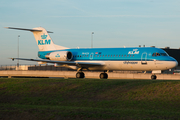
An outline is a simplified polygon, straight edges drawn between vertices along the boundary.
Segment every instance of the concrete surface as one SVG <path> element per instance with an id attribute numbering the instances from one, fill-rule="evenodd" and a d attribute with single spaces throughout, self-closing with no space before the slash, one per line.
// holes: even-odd
<path id="1" fill-rule="evenodd" d="M 34 70 L 28 71 L 20 71 L 10 70 L 6 70 L 4 71 L 0 71 L 0 76 L 3 77 L 9 77 L 7 78 L 16 77 L 56 77 L 71 78 L 75 78 L 77 72 L 75 71 L 37 71 L 39 70 L 32 71 Z M 145 73 L 147 74 L 141 73 L 121 73 L 109 72 L 108 75 L 108 79 L 151 79 L 151 74 Z M 157 80 L 180 80 L 180 75 L 168 74 L 157 74 Z M 94 78 L 99 79 L 99 76 L 101 72 L 94 72 L 84 71 L 85 75 L 85 78 Z"/>

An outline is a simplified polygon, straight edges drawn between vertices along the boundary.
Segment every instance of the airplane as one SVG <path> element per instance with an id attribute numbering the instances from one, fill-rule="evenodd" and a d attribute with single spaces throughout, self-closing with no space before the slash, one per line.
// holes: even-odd
<path id="1" fill-rule="evenodd" d="M 179 64 L 178 63 L 174 58 L 169 56 L 165 51 L 159 48 L 151 47 L 140 47 L 118 48 L 73 48 L 73 49 L 61 46 L 54 44 L 54 43 L 48 33 L 53 33 L 49 31 L 47 31 L 43 27 L 39 27 L 31 29 L 21 28 L 9 27 L 5 27 L 5 28 L 18 30 L 22 30 L 29 31 L 33 33 L 37 44 L 39 49 L 38 54 L 39 59 L 16 58 L 10 58 L 13 60 L 18 60 L 35 61 L 39 63 L 40 64 L 44 64 L 51 63 L 55 64 L 55 67 L 62 66 L 77 70 L 76 77 L 77 78 L 83 78 L 85 77 L 84 70 L 89 70 L 94 71 L 92 70 L 104 71 L 98 76 L 102 79 L 107 79 L 108 77 L 108 71 L 112 70 L 131 71 L 152 71 L 151 79 L 155 79 L 157 78 L 156 74 L 162 72 L 160 71 L 170 69 L 175 67 Z"/>

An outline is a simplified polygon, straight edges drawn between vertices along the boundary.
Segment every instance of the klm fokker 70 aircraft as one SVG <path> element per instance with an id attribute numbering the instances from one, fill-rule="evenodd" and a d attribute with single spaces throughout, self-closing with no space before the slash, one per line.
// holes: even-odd
<path id="1" fill-rule="evenodd" d="M 157 48 L 149 47 L 145 47 L 139 48 L 141 47 L 121 48 L 80 48 L 72 49 L 61 46 L 54 44 L 48 33 L 52 33 L 53 32 L 46 31 L 44 28 L 40 27 L 29 29 L 19 28 L 7 27 L 5 28 L 12 29 L 30 31 L 33 33 L 39 48 L 38 57 L 42 59 L 36 59 L 16 58 L 12 58 L 12 60 L 16 59 L 17 60 L 38 61 L 40 64 L 53 63 L 58 67 L 59 66 L 63 66 L 75 69 L 77 70 L 76 78 L 84 78 L 85 76 L 83 72 L 83 70 L 100 70 L 104 71 L 104 72 L 100 74 L 100 78 L 104 78 L 107 79 L 108 77 L 107 71 L 111 70 L 126 70 L 134 71 L 132 70 L 139 71 L 153 71 L 151 72 L 155 74 L 152 74 L 151 79 L 156 79 L 156 77 L 155 73 L 161 73 L 161 70 L 165 70 L 170 69 L 177 66 L 178 64 L 176 60 L 168 55 L 164 50 Z"/>

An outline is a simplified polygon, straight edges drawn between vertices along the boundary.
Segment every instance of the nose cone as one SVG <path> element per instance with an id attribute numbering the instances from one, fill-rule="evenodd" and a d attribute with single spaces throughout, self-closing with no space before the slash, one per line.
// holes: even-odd
<path id="1" fill-rule="evenodd" d="M 171 69 L 177 66 L 178 64 L 177 60 L 172 57 L 168 56 L 167 58 L 166 56 L 166 61 L 168 61 L 164 64 L 164 68 L 166 65 L 166 69 Z"/>
<path id="2" fill-rule="evenodd" d="M 176 67 L 177 65 L 178 67 L 178 62 L 176 61 L 174 61 L 173 65 L 172 63 L 172 68 Z"/>
<path id="3" fill-rule="evenodd" d="M 171 68 L 173 68 L 177 66 L 178 66 L 178 62 L 176 61 L 177 60 L 171 57 Z"/>

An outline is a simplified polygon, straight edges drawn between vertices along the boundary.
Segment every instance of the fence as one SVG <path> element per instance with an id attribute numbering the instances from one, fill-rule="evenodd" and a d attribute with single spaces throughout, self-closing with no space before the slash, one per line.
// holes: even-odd
<path id="1" fill-rule="evenodd" d="M 58 71 L 75 71 L 77 70 L 73 70 L 65 67 L 54 67 L 54 65 L 18 65 L 20 66 L 12 65 L 1 65 L 0 68 L 0 70 L 22 70 L 20 71 L 25 70 L 23 71 L 28 70 L 43 70 Z"/>

